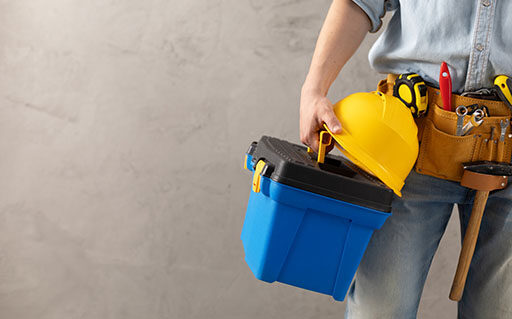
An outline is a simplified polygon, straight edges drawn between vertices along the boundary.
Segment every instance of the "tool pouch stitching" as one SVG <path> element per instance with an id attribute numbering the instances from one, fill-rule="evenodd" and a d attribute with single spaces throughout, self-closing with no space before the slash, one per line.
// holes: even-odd
<path id="1" fill-rule="evenodd" d="M 463 163 L 482 160 L 486 160 L 502 162 L 510 162 L 512 152 L 511 148 L 512 144 L 508 135 L 510 128 L 507 128 L 504 142 L 499 142 L 500 131 L 499 126 L 499 121 L 506 118 L 502 116 L 486 118 L 487 123 L 480 127 L 476 128 L 469 134 L 465 136 L 457 136 L 450 132 L 445 131 L 446 127 L 455 128 L 456 124 L 456 118 L 442 114 L 439 110 L 440 107 L 434 103 L 431 103 L 428 117 L 417 122 L 421 135 L 419 154 L 415 167 L 416 172 L 444 179 L 460 182 L 463 172 Z M 497 127 L 493 140 L 490 140 L 490 126 Z M 488 143 L 494 143 L 494 140 L 499 140 L 496 144 L 490 147 Z M 503 148 L 503 156 L 498 152 L 498 148 Z M 486 138 L 488 142 L 484 142 Z"/>
<path id="2" fill-rule="evenodd" d="M 454 181 L 459 181 L 462 176 L 463 168 L 461 164 L 473 160 L 474 155 L 477 143 L 477 135 L 459 136 L 450 135 L 440 130 L 436 127 L 431 119 L 425 119 L 423 126 L 423 140 L 421 141 L 419 155 L 415 166 L 415 170 L 420 173 Z"/>

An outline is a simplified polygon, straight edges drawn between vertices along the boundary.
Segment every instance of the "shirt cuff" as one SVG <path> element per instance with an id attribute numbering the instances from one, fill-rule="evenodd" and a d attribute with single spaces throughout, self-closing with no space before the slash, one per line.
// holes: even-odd
<path id="1" fill-rule="evenodd" d="M 371 26 L 370 33 L 375 33 L 381 28 L 382 24 L 382 17 L 385 15 L 386 11 L 391 11 L 397 9 L 399 6 L 399 0 L 352 0 L 355 4 L 359 6 L 366 14 L 371 22 Z"/>

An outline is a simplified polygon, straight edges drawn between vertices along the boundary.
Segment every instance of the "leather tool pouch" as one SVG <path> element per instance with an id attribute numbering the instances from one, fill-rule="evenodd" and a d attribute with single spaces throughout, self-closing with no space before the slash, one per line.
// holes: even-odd
<path id="1" fill-rule="evenodd" d="M 428 86 L 429 104 L 426 117 L 415 119 L 418 127 L 418 138 L 420 142 L 419 155 L 415 165 L 415 170 L 419 173 L 453 181 L 460 182 L 463 174 L 463 163 L 484 160 L 510 163 L 512 153 L 512 140 L 509 136 L 511 130 L 509 125 L 506 130 L 504 141 L 500 141 L 501 127 L 500 122 L 510 118 L 511 112 L 503 102 L 490 100 L 471 98 L 452 94 L 452 104 L 454 108 L 459 105 L 469 106 L 475 104 L 484 105 L 488 108 L 490 116 L 486 117 L 481 125 L 474 128 L 467 136 L 459 136 L 455 135 L 457 120 L 456 112 L 448 111 L 443 109 L 439 90 Z M 395 75 L 388 75 L 388 79 L 379 82 L 377 90 L 385 94 L 392 94 Z M 466 115 L 464 125 L 468 122 L 470 117 Z M 491 130 L 494 134 L 491 139 Z"/>

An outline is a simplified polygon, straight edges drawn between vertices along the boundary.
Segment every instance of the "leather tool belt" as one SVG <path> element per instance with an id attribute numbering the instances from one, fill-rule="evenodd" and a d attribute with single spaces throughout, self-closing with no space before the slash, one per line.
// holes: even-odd
<path id="1" fill-rule="evenodd" d="M 504 102 L 479 98 L 470 97 L 452 94 L 452 104 L 455 108 L 460 105 L 469 106 L 476 104 L 482 105 L 487 107 L 489 115 L 485 117 L 481 125 L 473 128 L 469 134 L 462 136 L 456 136 L 457 118 L 456 112 L 443 110 L 440 90 L 427 85 L 428 97 L 428 110 L 426 116 L 415 120 L 418 127 L 418 138 L 420 142 L 419 155 L 415 165 L 415 170 L 419 173 L 453 181 L 460 182 L 463 174 L 463 163 L 479 161 L 483 160 L 509 163 L 512 155 L 512 139 L 510 121 L 506 128 L 503 140 L 499 137 L 503 137 L 501 124 L 506 120 L 510 120 L 511 112 Z M 397 75 L 389 74 L 387 78 L 379 82 L 377 90 L 385 94 L 393 95 L 393 85 Z M 470 120 L 468 115 L 463 123 L 465 124 Z"/>

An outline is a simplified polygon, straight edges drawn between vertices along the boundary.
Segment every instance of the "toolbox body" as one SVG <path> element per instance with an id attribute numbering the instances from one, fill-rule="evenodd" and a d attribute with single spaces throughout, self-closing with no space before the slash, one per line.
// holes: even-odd
<path id="1" fill-rule="evenodd" d="M 343 301 L 374 230 L 380 228 L 390 214 L 393 191 L 354 167 L 343 158 L 329 155 L 325 159 L 325 164 L 318 164 L 304 147 L 264 135 L 258 143 L 253 143 L 246 155 L 245 167 L 254 172 L 253 183 L 241 236 L 245 253 L 245 260 L 255 276 L 259 279 L 268 282 L 277 281 L 321 293 L 332 295 L 335 300 Z"/>

